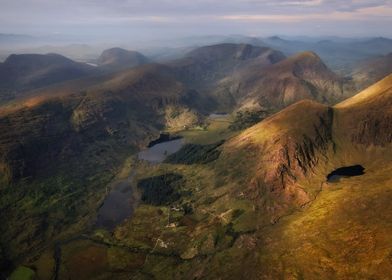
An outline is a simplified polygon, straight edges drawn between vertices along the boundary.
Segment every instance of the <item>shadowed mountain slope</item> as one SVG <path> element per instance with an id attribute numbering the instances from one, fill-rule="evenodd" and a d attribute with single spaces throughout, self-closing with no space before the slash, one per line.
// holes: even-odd
<path id="1" fill-rule="evenodd" d="M 21 55 L 12 55 L 8 57 L 4 63 L 0 63 L 0 99 L 7 99 L 17 97 L 19 92 L 41 87 L 69 80 L 78 79 L 96 73 L 96 69 L 93 67 L 83 63 L 78 63 L 60 55 L 56 54 L 38 55 L 40 54 L 23 54 Z"/>
<path id="2" fill-rule="evenodd" d="M 26 98 L 15 106 L 2 111 L 0 117 L 0 181 L 2 220 L 2 224 L 7 226 L 2 235 L 1 247 L 7 248 L 6 258 L 15 260 L 27 253 L 31 252 L 53 239 L 86 226 L 92 219 L 91 215 L 105 195 L 105 187 L 112 179 L 125 159 L 147 144 L 149 140 L 157 136 L 164 127 L 194 125 L 199 122 L 198 114 L 186 105 L 187 92 L 181 84 L 171 77 L 167 68 L 159 65 L 147 65 L 135 70 L 129 70 L 112 75 L 98 83 L 79 88 L 69 89 L 60 94 Z M 37 211 L 28 215 L 21 213 L 24 204 Z M 29 224 L 29 231 L 24 234 L 22 229 Z"/>
<path id="3" fill-rule="evenodd" d="M 285 58 L 283 54 L 268 48 L 258 47 L 245 44 L 219 44 L 210 46 L 202 47 L 192 51 L 186 55 L 184 59 L 178 60 L 168 65 L 173 67 L 178 74 L 179 79 L 194 87 L 203 89 L 212 86 L 216 81 L 234 73 L 240 68 L 249 63 L 254 63 L 256 59 L 261 65 L 269 65 L 277 62 Z"/>

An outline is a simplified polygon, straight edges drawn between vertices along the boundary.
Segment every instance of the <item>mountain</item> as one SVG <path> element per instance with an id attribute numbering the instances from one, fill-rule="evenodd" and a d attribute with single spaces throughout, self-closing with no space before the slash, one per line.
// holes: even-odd
<path id="1" fill-rule="evenodd" d="M 315 53 L 305 52 L 286 58 L 280 51 L 243 44 L 220 44 L 194 49 L 183 58 L 164 65 L 149 64 L 55 84 L 24 93 L 17 101 L 0 107 L 0 243 L 0 271 L 11 272 L 13 265 L 25 264 L 35 273 L 61 279 L 80 278 L 127 279 L 145 277 L 175 279 L 302 278 L 352 278 L 359 274 L 362 278 L 385 278 L 380 267 L 390 268 L 390 234 L 392 230 L 384 221 L 390 219 L 391 125 L 392 121 L 391 76 L 342 103 L 334 104 L 351 95 L 351 84 L 333 73 Z M 137 202 L 132 218 L 126 219 L 111 231 L 94 228 L 97 213 L 116 179 L 125 179 L 130 188 L 121 190 L 121 195 L 131 191 Z M 163 131 L 177 132 L 184 136 L 187 144 L 164 163 L 151 165 L 134 155 Z M 237 131 L 230 131 L 230 117 L 211 118 L 201 117 L 222 108 L 229 112 L 249 107 L 249 104 L 268 111 L 268 117 L 248 129 Z M 359 164 L 365 168 L 365 175 L 352 178 L 344 178 L 336 185 L 327 181 L 328 174 L 339 168 Z M 34 60 L 31 67 L 46 68 Z"/>
<path id="2" fill-rule="evenodd" d="M 246 67 L 240 70 L 238 74 L 221 80 L 215 94 L 219 96 L 230 96 L 225 98 L 235 99 L 238 106 L 243 107 L 259 108 L 276 110 L 284 107 L 303 99 L 311 99 L 328 104 L 332 104 L 351 95 L 353 91 L 350 84 L 327 68 L 327 67 L 315 53 L 309 52 L 305 52 L 293 56 L 264 68 Z"/>
<path id="3" fill-rule="evenodd" d="M 121 125 L 129 125 L 130 120 L 147 124 L 157 128 L 164 125 L 162 117 L 165 113 L 164 108 L 170 105 L 181 105 L 186 98 L 186 88 L 171 76 L 169 68 L 159 65 L 147 65 L 137 69 L 119 72 L 115 74 L 100 77 L 99 82 L 81 84 L 73 88 L 60 85 L 34 92 L 34 96 L 21 99 L 18 104 L 9 108 L 5 107 L 0 112 L 3 118 L 4 131 L 9 130 L 9 134 L 5 133 L 1 135 L 4 143 L 20 145 L 21 144 L 10 139 L 19 139 L 23 136 L 16 133 L 26 134 L 30 136 L 26 140 L 26 146 L 30 140 L 34 143 L 45 141 L 34 139 L 34 137 L 43 137 L 51 142 L 51 137 L 61 136 L 65 133 L 72 138 L 74 134 L 82 133 L 86 136 L 89 130 L 93 130 L 91 137 L 109 137 L 121 131 Z M 28 155 L 24 153 L 15 152 L 13 148 L 4 147 L 2 158 L 6 160 L 1 166 L 9 166 L 6 168 L 9 179 L 27 177 L 35 174 L 23 170 L 19 165 L 19 161 L 24 161 L 27 159 L 18 159 L 7 163 L 8 156 L 3 156 L 6 154 L 23 157 Z M 36 153 L 31 159 L 45 165 L 46 161 L 40 160 Z M 49 131 L 40 136 L 41 126 L 47 127 Z M 45 117 L 52 115 L 60 118 L 58 124 L 55 118 L 49 120 Z M 22 164 L 30 169 L 35 170 L 35 164 Z M 36 170 L 48 174 L 42 166 Z M 46 94 L 47 90 L 58 94 Z M 31 149 L 34 153 L 45 152 Z M 50 126 L 47 121 L 53 124 L 53 132 Z M 41 153 L 42 158 L 51 158 Z M 52 147 L 48 152 L 52 152 L 56 149 Z M 24 114 L 32 116 L 25 119 Z M 33 129 L 30 133 L 23 130 Z M 68 137 L 64 137 L 62 141 L 67 141 Z M 38 131 L 33 131 L 36 124 Z M 134 139 L 131 135 L 126 139 Z M 30 117 L 32 124 L 28 125 Z M 18 127 L 24 128 L 19 132 Z M 63 142 L 60 146 L 67 146 Z M 148 120 L 154 118 L 153 122 Z"/>
<path id="4" fill-rule="evenodd" d="M 45 94 L 46 89 L 41 93 L 37 90 L 34 95 L 20 100 L 16 106 L 0 108 L 0 183 L 2 218 L 2 223 L 7 226 L 2 235 L 1 248 L 6 248 L 6 258 L 15 259 L 40 247 L 43 243 L 76 230 L 82 225 L 86 226 L 90 221 L 92 210 L 97 207 L 105 194 L 105 186 L 111 181 L 125 159 L 144 146 L 164 128 L 190 126 L 196 125 L 199 121 L 199 115 L 186 104 L 190 99 L 186 88 L 172 77 L 169 68 L 161 65 L 147 65 L 141 67 L 91 79 L 95 82 L 78 83 L 78 86 L 56 85 L 49 90 L 50 94 Z M 31 215 L 23 215 L 20 211 L 22 204 L 30 204 Z M 55 202 L 60 198 L 65 208 Z M 30 231 L 22 231 L 28 223 Z M 16 207 L 10 207 L 14 202 Z M 7 218 L 6 224 L 3 218 Z"/>
<path id="5" fill-rule="evenodd" d="M 119 48 L 112 48 L 110 49 L 104 50 L 98 59 L 97 64 L 102 67 L 112 70 L 120 70 L 137 66 L 148 63 L 148 59 L 140 53 L 135 51 L 131 51 Z"/>
<path id="6" fill-rule="evenodd" d="M 223 143 L 186 145 L 163 164 L 155 166 L 138 165 L 138 186 L 144 197 L 131 218 L 124 221 L 110 234 L 104 231 L 94 232 L 88 240 L 82 239 L 60 246 L 63 251 L 61 263 L 62 277 L 81 276 L 92 278 L 99 273 L 105 280 L 123 276 L 129 278 L 141 276 L 140 271 L 152 278 L 175 279 L 237 279 L 241 277 L 248 279 L 349 279 L 353 278 L 374 279 L 388 278 L 392 266 L 389 260 L 392 226 L 388 222 L 392 217 L 391 197 L 392 139 L 391 129 L 392 75 L 355 96 L 334 106 L 324 105 L 312 100 L 299 101 L 236 135 L 232 135 Z M 328 180 L 328 175 L 339 168 L 357 165 L 364 166 L 364 174 L 351 177 L 343 177 L 334 182 Z M 171 202 L 148 199 L 151 194 L 144 191 L 147 183 L 160 199 L 170 187 Z M 99 256 L 99 261 L 86 261 L 87 267 L 80 267 L 79 260 L 91 259 L 91 256 Z M 38 265 L 46 258 L 42 256 Z"/>
<path id="7" fill-rule="evenodd" d="M 17 97 L 21 92 L 61 82 L 85 77 L 96 73 L 96 69 L 93 67 L 83 63 L 78 63 L 58 54 L 48 54 L 44 55 L 36 54 L 23 54 L 19 55 L 11 55 L 2 63 L 0 63 L 0 100 Z"/>
<path id="8" fill-rule="evenodd" d="M 392 73 L 392 52 L 384 56 L 379 56 L 374 58 L 368 59 L 357 64 L 353 71 L 352 76 L 354 80 L 358 87 L 358 88 L 363 89 L 380 80 Z"/>
<path id="9" fill-rule="evenodd" d="M 368 59 L 374 56 L 385 55 L 392 51 L 392 40 L 387 38 L 353 39 L 347 39 L 345 40 L 333 38 L 328 38 L 316 41 L 283 39 L 279 37 L 275 36 L 274 37 L 264 38 L 262 40 L 266 46 L 282 51 L 287 55 L 292 55 L 299 52 L 308 51 L 312 51 L 318 54 L 332 70 L 341 72 L 345 74 L 350 73 L 354 65 L 362 60 Z"/>
<path id="10" fill-rule="evenodd" d="M 258 277 L 268 279 L 299 277 L 306 279 L 350 278 L 354 277 L 369 278 L 385 278 L 392 267 L 388 260 L 390 249 L 385 249 L 391 240 L 390 235 L 392 229 L 386 221 L 391 217 L 392 210 L 388 201 L 391 197 L 391 159 L 392 75 L 388 77 L 355 96 L 333 107 L 329 107 L 310 101 L 302 101 L 287 108 L 243 132 L 224 144 L 222 153 L 215 166 L 223 177 L 219 179 L 223 188 L 231 188 L 225 197 L 214 202 L 211 208 L 225 203 L 214 215 L 219 216 L 235 209 L 240 202 L 244 205 L 248 202 L 252 206 L 244 206 L 240 217 L 224 221 L 233 224 L 232 229 L 240 235 L 233 246 L 217 254 L 207 262 L 210 269 L 201 276 L 213 279 L 217 275 L 231 280 L 244 274 L 251 279 Z M 326 182 L 327 174 L 340 167 L 361 164 L 365 169 L 365 175 L 342 179 L 337 183 Z M 219 265 L 224 257 L 226 266 Z M 244 260 L 239 266 L 238 257 Z M 241 233 L 243 227 L 249 230 Z M 377 255 L 378 263 L 373 263 Z"/>
<path id="11" fill-rule="evenodd" d="M 380 37 L 376 37 L 378 38 L 371 38 L 367 40 L 362 41 L 353 43 L 351 43 L 352 46 L 360 50 L 365 53 L 369 53 L 373 55 L 381 55 L 381 54 L 385 55 L 391 52 L 392 50 L 392 39 L 388 38 Z"/>
<path id="12" fill-rule="evenodd" d="M 276 110 L 283 108 L 295 102 L 306 98 L 329 104 L 334 104 L 352 95 L 356 91 L 352 82 L 333 73 L 315 53 L 309 52 L 300 53 L 287 58 L 280 52 L 272 49 L 244 44 L 233 44 L 227 43 L 198 48 L 187 54 L 184 58 L 168 64 L 177 74 L 177 78 L 189 88 L 197 91 L 202 96 L 208 96 L 212 101 L 203 103 L 210 103 L 211 110 L 222 111 L 229 111 L 244 108 Z M 277 37 L 274 41 L 279 40 L 284 40 Z"/>
<path id="13" fill-rule="evenodd" d="M 198 88 L 206 88 L 214 85 L 216 81 L 234 73 L 239 68 L 252 62 L 256 59 L 263 60 L 261 63 L 266 64 L 271 64 L 284 59 L 284 55 L 279 52 L 266 48 L 243 44 L 220 44 L 198 48 L 190 52 L 182 59 L 173 62 L 168 65 L 174 68 L 177 73 L 179 80 L 183 81 L 191 86 Z"/>

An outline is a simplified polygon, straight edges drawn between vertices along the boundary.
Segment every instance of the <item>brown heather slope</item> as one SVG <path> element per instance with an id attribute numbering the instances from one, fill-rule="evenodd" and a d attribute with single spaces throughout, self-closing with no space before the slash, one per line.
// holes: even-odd
<path id="1" fill-rule="evenodd" d="M 392 131 L 391 127 L 392 107 L 392 77 L 391 75 L 361 93 L 331 108 L 307 101 L 295 104 L 245 131 L 225 144 L 217 166 L 225 166 L 234 174 L 242 174 L 234 185 L 253 203 L 258 218 L 253 221 L 259 225 L 255 235 L 249 236 L 256 245 L 249 250 L 234 246 L 224 255 L 226 268 L 218 268 L 221 258 L 217 254 L 209 264 L 215 272 L 204 274 L 209 280 L 223 273 L 225 279 L 235 279 L 244 273 L 251 279 L 388 279 L 392 269 L 390 258 L 392 251 L 392 209 L 389 201 L 392 197 Z M 338 167 L 360 164 L 365 167 L 365 174 L 358 177 L 342 179 L 337 183 L 326 183 L 326 175 Z M 270 218 L 274 225 L 259 224 Z M 238 257 L 242 259 L 242 265 L 237 265 Z"/>
<path id="2" fill-rule="evenodd" d="M 277 220 L 281 215 L 294 207 L 298 207 L 312 200 L 312 193 L 294 185 L 299 179 L 310 175 L 319 162 L 325 160 L 328 153 L 332 147 L 332 130 L 333 114 L 331 109 L 324 105 L 308 100 L 304 100 L 289 107 L 245 131 L 225 144 L 221 158 L 217 163 L 223 165 L 233 163 L 231 171 L 234 176 L 240 171 L 245 176 L 239 180 L 249 182 L 242 189 L 246 196 L 266 211 L 264 218 L 273 221 Z M 246 160 L 251 154 L 252 160 Z M 245 163 L 237 165 L 238 162 Z"/>
<path id="3" fill-rule="evenodd" d="M 256 202 L 256 197 L 263 199 L 263 194 L 268 193 L 268 197 L 275 196 L 273 204 L 268 206 L 273 212 L 278 211 L 275 215 L 280 215 L 280 209 L 284 208 L 290 204 L 298 207 L 309 201 L 313 197 L 312 193 L 321 186 L 313 186 L 313 190 L 305 190 L 296 183 L 302 179 L 310 179 L 318 169 L 337 167 L 336 165 L 354 164 L 356 158 L 360 164 L 362 158 L 367 161 L 380 156 L 379 152 L 391 152 L 390 147 L 392 140 L 392 74 L 366 90 L 332 108 L 309 100 L 301 101 L 287 108 L 245 131 L 225 144 L 222 155 L 222 162 L 235 162 L 235 168 L 243 169 L 242 173 L 247 175 L 249 194 Z M 243 161 L 247 164 L 237 166 L 237 162 L 243 157 L 248 157 L 251 152 L 254 160 Z M 385 164 L 392 164 L 385 157 L 381 156 L 381 160 L 386 160 Z"/>
<path id="4" fill-rule="evenodd" d="M 339 125 L 347 130 L 344 134 L 349 142 L 366 146 L 386 146 L 392 142 L 392 75 L 390 75 L 353 97 L 335 106 L 335 110 L 339 117 Z"/>

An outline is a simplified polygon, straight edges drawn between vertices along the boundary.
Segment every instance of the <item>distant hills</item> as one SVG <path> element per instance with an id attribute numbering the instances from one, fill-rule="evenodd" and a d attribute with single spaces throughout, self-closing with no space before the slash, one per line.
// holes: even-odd
<path id="1" fill-rule="evenodd" d="M 318 54 L 326 63 L 330 67 L 334 70 L 342 71 L 345 73 L 350 70 L 353 64 L 370 57 L 380 55 L 386 55 L 392 51 L 392 39 L 380 37 L 375 38 L 361 39 L 328 38 L 317 40 L 306 40 L 299 38 L 290 38 L 286 39 L 276 36 L 264 38 L 248 37 L 237 37 L 226 40 L 237 42 L 240 40 L 260 46 L 267 46 L 283 52 L 287 55 L 291 55 L 299 52 L 308 51 L 312 51 Z"/>
<path id="2" fill-rule="evenodd" d="M 97 71 L 93 67 L 83 63 L 78 63 L 58 54 L 49 54 L 45 55 L 35 54 L 23 54 L 19 55 L 11 55 L 2 63 L 0 63 L 0 100 L 10 98 L 17 97 L 19 92 L 33 89 L 73 79 L 79 79 L 93 74 Z"/>
<path id="3" fill-rule="evenodd" d="M 104 51 L 100 56 L 97 61 L 98 66 L 104 67 L 111 70 L 120 70 L 133 67 L 138 66 L 145 64 L 149 62 L 148 58 L 138 52 L 134 51 L 129 51 L 124 49 L 118 48 L 112 48 Z"/>
<path id="4" fill-rule="evenodd" d="M 129 51 L 119 48 L 113 48 L 104 51 L 97 61 L 97 68 L 91 64 L 76 62 L 61 55 L 57 54 L 15 54 L 11 55 L 2 63 L 0 63 L 0 101 L 4 101 L 11 100 L 20 96 L 25 92 L 62 82 L 78 79 L 90 76 L 95 76 L 141 65 L 147 63 L 148 59 L 138 52 Z"/>
<path id="5" fill-rule="evenodd" d="M 378 56 L 373 58 L 367 59 L 356 64 L 352 73 L 351 74 L 354 80 L 358 86 L 358 88 L 363 89 L 380 80 L 392 73 L 392 52 L 386 55 Z"/>

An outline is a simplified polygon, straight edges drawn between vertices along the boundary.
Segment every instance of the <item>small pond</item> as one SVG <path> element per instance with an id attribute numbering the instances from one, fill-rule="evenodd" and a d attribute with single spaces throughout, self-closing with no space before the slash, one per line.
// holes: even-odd
<path id="1" fill-rule="evenodd" d="M 327 181 L 330 182 L 338 182 L 341 178 L 345 178 L 355 176 L 359 176 L 365 174 L 364 170 L 366 169 L 363 166 L 359 165 L 354 165 L 352 166 L 341 167 L 333 171 L 329 174 L 327 176 Z"/>

